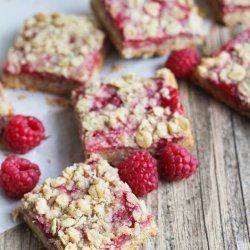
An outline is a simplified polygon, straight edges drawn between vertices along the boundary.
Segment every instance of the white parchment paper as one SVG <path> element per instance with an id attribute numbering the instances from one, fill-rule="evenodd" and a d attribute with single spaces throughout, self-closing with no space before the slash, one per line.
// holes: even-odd
<path id="1" fill-rule="evenodd" d="M 49 177 L 54 177 L 60 174 L 63 168 L 70 165 L 75 162 L 83 161 L 77 128 L 75 124 L 72 110 L 48 105 L 47 98 L 56 98 L 56 96 L 19 90 L 7 90 L 6 93 L 13 105 L 17 114 L 33 115 L 42 120 L 44 124 L 48 138 L 38 147 L 24 156 L 26 158 L 39 165 L 42 173 L 40 182 Z M 2 64 L 9 48 L 13 41 L 25 18 L 42 11 L 60 11 L 65 13 L 90 14 L 89 1 L 87 0 L 0 0 L 0 63 Z M 120 60 L 116 54 L 109 56 L 101 75 L 109 75 L 115 77 L 123 73 L 136 73 L 142 76 L 152 76 L 156 69 L 160 68 L 166 60 L 166 56 L 150 59 Z M 19 205 L 19 200 L 8 199 L 0 188 L 0 233 L 1 233 L 15 226 L 11 218 L 10 214 L 13 209 Z M 121 69 L 119 73 L 112 72 L 113 65 L 121 65 Z M 2 162 L 7 152 L 0 151 L 0 163 Z M 19 100 L 23 95 L 28 98 Z"/>

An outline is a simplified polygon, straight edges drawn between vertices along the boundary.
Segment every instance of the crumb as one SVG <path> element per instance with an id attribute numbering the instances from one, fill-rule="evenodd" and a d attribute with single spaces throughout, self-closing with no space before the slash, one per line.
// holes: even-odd
<path id="1" fill-rule="evenodd" d="M 61 98 L 47 98 L 46 101 L 47 99 L 47 104 L 51 106 L 60 106 L 66 108 L 68 108 L 70 106 L 70 102 L 68 100 Z"/>
<path id="2" fill-rule="evenodd" d="M 19 95 L 18 98 L 18 100 L 24 100 L 28 98 L 28 96 L 24 95 Z"/>
<path id="3" fill-rule="evenodd" d="M 48 161 L 47 161 L 50 165 L 52 162 L 52 160 L 48 159 Z"/>
<path id="4" fill-rule="evenodd" d="M 17 221 L 20 217 L 20 209 L 19 208 L 15 208 L 12 212 L 11 214 L 13 222 L 17 222 Z"/>
<path id="5" fill-rule="evenodd" d="M 122 65 L 120 64 L 114 64 L 112 67 L 112 72 L 118 72 L 122 69 Z"/>

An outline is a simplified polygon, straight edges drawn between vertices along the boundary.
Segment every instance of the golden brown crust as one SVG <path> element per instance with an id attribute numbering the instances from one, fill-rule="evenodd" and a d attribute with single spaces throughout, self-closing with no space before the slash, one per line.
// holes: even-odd
<path id="1" fill-rule="evenodd" d="M 141 48 L 124 48 L 122 41 L 121 36 L 118 31 L 114 28 L 112 23 L 107 15 L 103 10 L 103 6 L 99 0 L 92 0 L 91 5 L 94 13 L 100 23 L 109 35 L 110 38 L 115 46 L 122 57 L 127 59 L 132 58 L 139 57 L 143 57 L 145 58 L 155 56 L 164 55 L 172 50 L 176 50 L 181 49 L 187 47 L 195 47 L 203 42 L 203 36 L 197 36 L 193 38 L 175 38 L 171 40 L 167 40 L 164 44 L 157 45 L 153 44 L 148 45 Z"/>
<path id="2" fill-rule="evenodd" d="M 28 216 L 23 212 L 21 210 L 21 216 L 22 218 L 25 222 L 30 227 L 34 234 L 42 243 L 46 249 L 53 250 L 62 250 L 64 249 L 62 245 L 61 246 L 59 245 L 56 247 L 52 244 L 51 243 L 41 231 L 37 225 L 31 220 L 29 216 Z"/>
<path id="3" fill-rule="evenodd" d="M 148 240 L 152 237 L 156 236 L 158 233 L 158 229 L 156 223 L 153 221 L 151 224 L 146 227 L 141 235 L 140 239 L 135 239 L 129 242 L 123 246 L 121 250 L 134 250 L 138 248 L 138 246 L 146 244 Z M 40 229 L 36 225 L 25 213 L 21 213 L 23 214 L 21 215 L 23 219 L 32 230 L 37 238 L 41 241 L 46 248 L 46 249 L 53 250 L 62 250 L 64 249 L 62 245 L 58 243 L 56 247 L 47 239 L 45 235 L 41 233 Z"/>
<path id="4" fill-rule="evenodd" d="M 202 88 L 212 95 L 218 100 L 222 102 L 232 108 L 239 113 L 249 118 L 250 118 L 250 106 L 245 110 L 240 109 L 236 104 L 232 102 L 227 98 L 225 98 L 221 92 L 216 90 L 211 84 L 208 80 L 201 77 L 197 70 L 196 70 L 193 75 L 192 80 L 194 83 Z"/>
<path id="5" fill-rule="evenodd" d="M 126 160 L 131 153 L 136 149 L 133 148 L 124 148 L 126 149 L 110 150 L 105 150 L 98 152 L 101 156 L 109 161 L 113 166 L 117 166 L 117 164 L 123 160 Z M 189 150 L 191 149 L 194 143 L 194 140 L 191 131 L 187 131 L 183 137 L 183 138 L 177 141 L 178 144 L 183 147 Z M 162 151 L 157 151 L 158 155 L 155 155 L 155 157 L 158 157 L 161 152 Z M 82 143 L 83 149 L 85 148 L 83 141 L 84 142 L 82 139 Z M 88 157 L 85 150 L 84 150 L 85 156 Z M 150 153 L 154 153 L 156 152 L 152 152 Z"/>
<path id="6" fill-rule="evenodd" d="M 49 78 L 47 82 L 45 79 L 41 78 L 34 77 L 31 75 L 23 74 L 19 74 L 17 75 L 3 72 L 1 78 L 5 87 L 17 89 L 21 88 L 22 89 L 26 89 L 32 91 L 40 91 L 48 93 L 52 93 L 62 95 L 69 96 L 71 93 L 71 91 L 78 87 L 79 87 L 83 84 L 82 83 L 65 79 L 63 80 L 59 80 L 50 84 L 49 80 Z M 104 62 L 107 51 L 107 47 L 104 47 L 102 51 L 102 55 L 100 57 L 100 62 L 98 66 L 93 73 L 92 78 L 96 77 Z"/>

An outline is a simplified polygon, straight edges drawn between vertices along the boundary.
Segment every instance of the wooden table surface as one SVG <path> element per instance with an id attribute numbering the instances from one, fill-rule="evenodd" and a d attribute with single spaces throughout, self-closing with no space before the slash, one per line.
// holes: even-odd
<path id="1" fill-rule="evenodd" d="M 215 100 L 199 89 L 186 83 L 181 83 L 180 86 L 182 99 L 191 122 L 192 128 L 196 142 L 192 152 L 199 158 L 200 168 L 196 175 L 186 181 L 173 184 L 168 184 L 161 181 L 159 189 L 148 196 L 146 200 L 149 208 L 155 216 L 160 230 L 159 235 L 148 243 L 143 249 L 179 249 L 183 250 L 190 249 L 221 249 L 236 249 L 245 250 L 250 249 L 250 194 L 249 190 L 250 186 L 250 121 Z M 39 250 L 43 247 L 24 224 L 0 235 L 0 250 Z M 232 36 L 240 30 L 230 30 L 222 27 L 214 26 L 203 49 L 208 53 L 215 50 Z"/>

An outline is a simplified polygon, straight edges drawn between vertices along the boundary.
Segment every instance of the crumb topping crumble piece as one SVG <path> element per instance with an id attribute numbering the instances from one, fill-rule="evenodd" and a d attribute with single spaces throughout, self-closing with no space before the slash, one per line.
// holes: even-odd
<path id="1" fill-rule="evenodd" d="M 106 160 L 94 153 L 85 163 L 76 164 L 65 169 L 60 177 L 46 180 L 43 184 L 39 185 L 31 192 L 25 195 L 22 201 L 21 206 L 22 214 L 28 216 L 42 231 L 50 241 L 59 242 L 66 249 L 80 249 L 90 247 L 90 249 L 120 247 L 126 242 L 133 238 L 140 238 L 139 234 L 148 226 L 154 222 L 152 216 L 148 213 L 144 202 L 137 199 L 128 186 L 119 179 L 117 169 L 111 167 Z"/>
<path id="2" fill-rule="evenodd" d="M 200 35 L 203 34 L 202 29 L 202 20 L 198 13 L 197 9 L 191 0 L 180 0 L 160 1 L 142 0 L 138 1 L 134 0 L 122 0 L 118 1 L 114 0 L 102 0 L 104 7 L 112 19 L 115 25 L 121 32 L 126 42 L 127 41 L 136 41 L 148 39 L 161 38 L 176 36 L 182 34 Z"/>
<path id="3" fill-rule="evenodd" d="M 115 148 L 130 147 L 147 149 L 157 147 L 160 140 L 169 140 L 183 136 L 190 130 L 189 121 L 185 118 L 182 104 L 180 104 L 176 81 L 173 74 L 168 69 L 162 69 L 157 71 L 156 76 L 151 78 L 141 78 L 133 74 L 125 75 L 120 79 L 103 81 L 95 81 L 90 84 L 84 89 L 84 93 L 74 97 L 77 91 L 72 95 L 76 100 L 76 111 L 79 117 L 80 125 L 84 134 L 86 148 L 95 151 L 95 145 L 100 145 L 107 148 L 112 146 Z M 171 95 L 175 92 L 175 96 Z"/>
<path id="4" fill-rule="evenodd" d="M 250 63 L 250 30 L 246 31 L 234 39 L 226 45 L 217 53 L 214 56 L 202 59 L 201 63 L 197 69 L 198 72 L 203 78 L 211 80 L 211 82 L 219 86 L 225 85 L 229 88 L 235 88 L 234 94 L 243 101 L 250 104 L 250 69 L 249 71 Z"/>
<path id="5" fill-rule="evenodd" d="M 57 74 L 69 79 L 82 81 L 86 81 L 89 77 L 96 60 L 97 60 L 104 43 L 104 33 L 99 29 L 95 20 L 89 16 L 66 15 L 61 13 L 40 13 L 28 18 L 25 23 L 12 48 L 10 48 L 4 70 L 12 74 L 27 73 Z"/>

